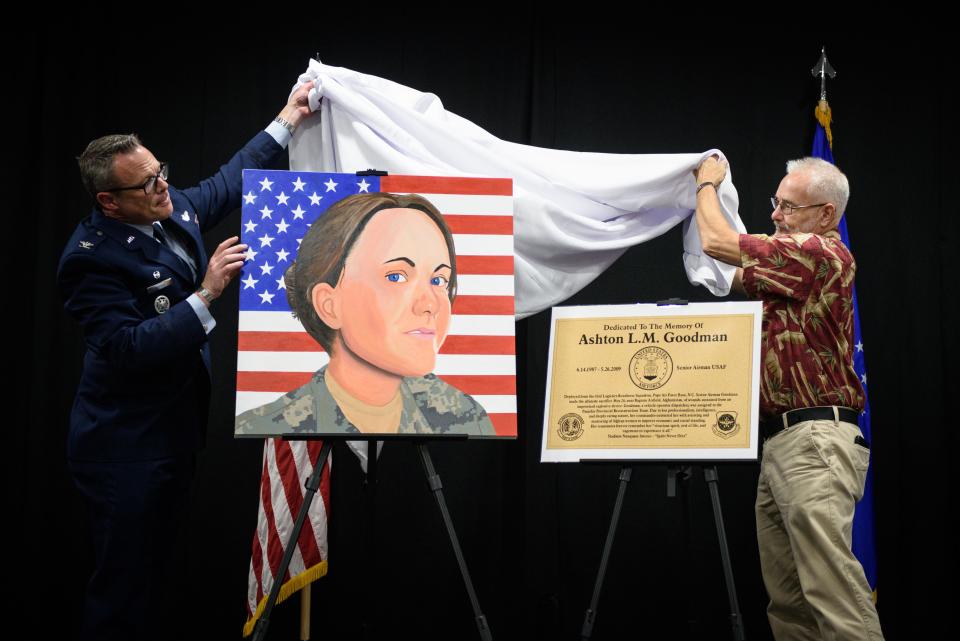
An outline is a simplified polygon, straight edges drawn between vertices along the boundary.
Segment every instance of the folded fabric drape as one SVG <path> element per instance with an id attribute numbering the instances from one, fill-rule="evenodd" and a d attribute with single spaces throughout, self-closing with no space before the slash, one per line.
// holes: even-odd
<path id="1" fill-rule="evenodd" d="M 294 89 L 309 81 L 316 83 L 310 105 L 320 108 L 322 117 L 309 119 L 296 130 L 290 146 L 290 166 L 294 171 L 351 172 L 374 168 L 395 174 L 512 177 L 514 186 L 515 304 L 518 319 L 555 305 L 582 289 L 615 261 L 628 248 L 660 235 L 683 222 L 683 263 L 690 283 L 703 285 L 717 297 L 728 294 L 736 268 L 718 262 L 703 253 L 693 215 L 696 201 L 693 171 L 705 157 L 724 154 L 716 149 L 686 154 L 618 154 L 563 151 L 505 142 L 465 119 L 444 109 L 440 98 L 387 80 L 312 60 Z M 738 195 L 729 175 L 718 191 L 723 213 L 738 231 L 746 231 L 737 213 Z"/>

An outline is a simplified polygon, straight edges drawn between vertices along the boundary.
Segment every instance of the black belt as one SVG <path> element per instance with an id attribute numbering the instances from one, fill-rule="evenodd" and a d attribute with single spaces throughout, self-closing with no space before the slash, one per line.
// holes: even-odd
<path id="1" fill-rule="evenodd" d="M 834 420 L 834 407 L 830 406 L 794 409 L 778 415 L 760 420 L 761 435 L 767 440 L 783 430 L 800 422 L 811 420 Z M 844 407 L 836 407 L 839 419 L 841 421 L 857 425 L 860 412 Z"/>

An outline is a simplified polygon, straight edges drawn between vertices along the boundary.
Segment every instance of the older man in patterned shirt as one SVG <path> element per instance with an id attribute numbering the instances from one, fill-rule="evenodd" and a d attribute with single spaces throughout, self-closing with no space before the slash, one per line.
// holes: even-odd
<path id="1" fill-rule="evenodd" d="M 739 234 L 728 225 L 721 212 L 715 189 L 726 176 L 726 163 L 711 156 L 697 169 L 697 222 L 705 253 L 738 268 L 734 287 L 763 302 L 760 414 L 764 441 L 756 507 L 758 539 L 763 577 L 770 599 L 767 616 L 778 641 L 808 639 L 883 639 L 876 611 L 862 567 L 850 549 L 854 506 L 862 496 L 870 452 L 856 421 L 864 403 L 863 390 L 852 365 L 854 259 L 836 230 L 849 196 L 848 180 L 834 165 L 813 157 L 790 162 L 772 202 L 773 236 Z"/>

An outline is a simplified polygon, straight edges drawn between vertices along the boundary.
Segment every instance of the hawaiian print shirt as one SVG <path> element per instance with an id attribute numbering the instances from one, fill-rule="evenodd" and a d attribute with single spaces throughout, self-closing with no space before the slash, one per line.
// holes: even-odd
<path id="1" fill-rule="evenodd" d="M 743 285 L 749 296 L 763 300 L 761 350 L 760 416 L 767 417 L 802 407 L 837 405 L 862 410 L 865 395 L 853 367 L 853 283 L 856 266 L 853 257 L 835 230 L 822 235 L 800 233 L 777 237 L 741 234 L 739 240 L 743 269 Z"/>

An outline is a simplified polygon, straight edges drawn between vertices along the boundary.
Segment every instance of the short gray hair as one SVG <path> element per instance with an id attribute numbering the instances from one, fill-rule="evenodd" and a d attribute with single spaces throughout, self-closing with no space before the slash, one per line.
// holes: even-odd
<path id="1" fill-rule="evenodd" d="M 105 191 L 114 186 L 113 166 L 115 155 L 133 152 L 137 148 L 143 146 L 137 134 L 112 134 L 98 138 L 90 142 L 84 151 L 77 159 L 83 184 L 90 195 L 95 199 L 98 192 Z"/>
<path id="2" fill-rule="evenodd" d="M 836 166 L 822 159 L 814 157 L 807 157 L 800 159 L 788 161 L 786 165 L 786 171 L 788 175 L 797 172 L 805 172 L 809 177 L 808 194 L 815 199 L 833 203 L 836 208 L 838 222 L 845 211 L 849 198 L 850 191 L 848 179 Z"/>

